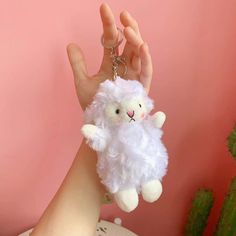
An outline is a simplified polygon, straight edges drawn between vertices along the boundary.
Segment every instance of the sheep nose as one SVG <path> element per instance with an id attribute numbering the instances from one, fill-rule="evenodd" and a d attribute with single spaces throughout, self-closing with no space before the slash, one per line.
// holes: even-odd
<path id="1" fill-rule="evenodd" d="M 127 113 L 130 118 L 132 118 L 134 115 L 134 111 L 128 111 Z"/>

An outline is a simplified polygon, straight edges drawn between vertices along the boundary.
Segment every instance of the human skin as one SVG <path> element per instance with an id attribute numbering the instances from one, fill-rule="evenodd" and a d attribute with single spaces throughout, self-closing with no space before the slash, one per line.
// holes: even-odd
<path id="1" fill-rule="evenodd" d="M 30 236 L 94 236 L 96 226 L 100 213 L 100 209 L 102 205 L 102 200 L 105 193 L 105 189 L 102 185 L 96 172 L 96 165 L 97 157 L 95 152 L 83 140 L 81 145 L 69 170 L 60 187 L 44 212 Z M 120 15 L 120 20 L 124 28 L 124 34 L 126 42 L 122 55 L 125 59 L 128 67 L 128 73 L 123 77 L 126 79 L 134 79 L 140 81 L 148 93 L 149 91 L 152 78 L 152 61 L 147 44 L 143 42 L 137 22 L 127 11 L 123 11 Z M 104 48 L 104 53 L 101 65 L 99 70 L 94 76 L 89 76 L 87 70 L 85 60 L 81 50 L 76 44 L 72 43 L 67 46 L 68 57 L 73 71 L 75 86 L 80 105 L 83 110 L 89 105 L 100 83 L 107 79 L 113 77 L 111 60 L 110 55 L 110 50 Z M 103 31 L 104 41 L 106 45 L 111 45 L 115 43 L 117 39 L 118 33 L 113 14 L 111 10 L 107 4 L 102 4 L 100 8 L 100 13 L 103 26 Z"/>

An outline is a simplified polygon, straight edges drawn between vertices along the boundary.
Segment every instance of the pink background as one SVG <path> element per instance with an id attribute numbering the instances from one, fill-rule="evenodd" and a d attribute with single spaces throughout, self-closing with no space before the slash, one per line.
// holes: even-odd
<path id="1" fill-rule="evenodd" d="M 152 235 L 173 236 L 181 235 L 192 196 L 199 187 L 208 187 L 214 190 L 215 203 L 205 235 L 210 235 L 215 226 L 226 189 L 231 177 L 236 174 L 236 164 L 226 149 L 226 139 L 236 120 L 235 92 L 236 84 L 236 26 L 236 2 L 232 0 L 225 1 L 221 0 L 172 0 L 118 1 L 108 1 L 119 21 L 119 12 L 125 9 L 129 10 L 138 20 L 144 40 L 148 42 L 152 53 L 154 68 L 154 79 L 150 95 L 156 100 L 156 109 L 165 111 L 168 117 L 164 130 L 165 134 L 164 140 L 168 148 L 170 156 L 169 172 L 164 181 L 164 193 L 160 200 L 153 205 L 142 202 L 136 211 L 130 214 L 122 213 L 115 205 L 103 206 L 102 217 L 111 221 L 115 217 L 122 217 L 125 226 L 142 236 Z M 83 48 L 91 74 L 97 71 L 102 54 L 100 39 L 102 28 L 98 9 L 102 1 L 55 0 L 47 1 L 14 0 L 1 2 L 0 9 L 0 130 L 0 236 L 12 236 L 35 224 L 62 181 L 75 155 L 81 141 L 80 128 L 82 124 L 82 113 L 77 100 L 71 72 L 66 53 L 66 45 L 70 42 L 76 42 Z"/>

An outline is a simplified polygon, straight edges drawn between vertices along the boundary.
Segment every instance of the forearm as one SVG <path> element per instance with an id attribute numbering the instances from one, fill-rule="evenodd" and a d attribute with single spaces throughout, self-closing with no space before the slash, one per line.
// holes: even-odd
<path id="1" fill-rule="evenodd" d="M 104 191 L 103 186 L 99 183 L 99 179 L 96 172 L 96 162 L 97 160 L 96 153 L 89 148 L 87 144 L 83 141 L 72 165 L 61 186 L 47 208 L 31 235 L 36 236 L 40 235 L 47 236 L 88 236 L 94 236 L 96 225 L 99 217 L 102 198 Z"/>

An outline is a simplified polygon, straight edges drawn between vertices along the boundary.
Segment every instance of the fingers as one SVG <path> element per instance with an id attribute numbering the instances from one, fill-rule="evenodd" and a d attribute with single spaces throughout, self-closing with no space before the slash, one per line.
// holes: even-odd
<path id="1" fill-rule="evenodd" d="M 139 49 L 140 47 L 143 43 L 142 37 L 138 36 L 138 34 L 129 26 L 124 29 L 124 34 L 127 41 L 129 44 L 131 50 L 132 48 L 133 53 L 137 56 L 139 56 Z"/>
<path id="2" fill-rule="evenodd" d="M 125 27 L 124 34 L 127 41 L 126 45 L 125 46 L 123 54 L 124 56 L 132 59 L 133 54 L 136 54 L 134 55 L 138 56 L 139 47 L 143 42 L 143 40 L 140 33 L 138 24 L 136 20 L 132 17 L 128 11 L 123 11 L 120 15 L 120 20 L 124 27 Z"/>
<path id="3" fill-rule="evenodd" d="M 87 70 L 85 60 L 82 52 L 80 48 L 75 44 L 72 43 L 67 46 L 67 52 L 68 56 L 76 82 L 80 81 L 78 80 L 86 79 L 87 77 Z"/>
<path id="4" fill-rule="evenodd" d="M 113 14 L 110 8 L 107 4 L 102 4 L 100 8 L 100 13 L 103 26 L 103 30 L 104 44 L 108 46 L 113 46 L 117 41 L 118 31 L 115 23 L 115 19 Z"/>
<path id="5" fill-rule="evenodd" d="M 124 34 L 127 41 L 126 45 L 124 49 L 123 56 L 130 60 L 131 67 L 140 75 L 139 77 L 140 81 L 143 85 L 147 92 L 150 90 L 150 86 L 152 78 L 153 69 L 152 68 L 152 61 L 151 56 L 149 52 L 147 44 L 143 42 L 143 40 L 140 33 L 138 24 L 136 20 L 131 16 L 129 12 L 125 11 L 123 11 L 120 16 L 121 23 L 122 23 L 125 28 L 124 30 Z"/>
<path id="6" fill-rule="evenodd" d="M 132 17 L 128 11 L 123 11 L 120 15 L 120 20 L 124 27 L 126 27 L 130 26 L 137 34 L 141 39 L 140 31 L 139 33 L 139 27 L 137 21 Z"/>
<path id="7" fill-rule="evenodd" d="M 114 16 L 110 8 L 107 4 L 102 4 L 100 8 L 100 12 L 103 28 L 103 40 L 104 40 L 103 44 L 105 44 L 103 58 L 100 68 L 100 71 L 102 71 L 106 73 L 107 74 L 113 74 L 112 70 L 111 59 L 111 49 L 105 47 L 110 47 L 114 46 L 117 41 L 119 37 L 119 33 L 116 26 Z M 117 54 L 119 53 L 118 51 L 118 47 L 115 49 Z"/>
<path id="8" fill-rule="evenodd" d="M 148 47 L 146 43 L 144 43 L 140 48 L 140 54 L 141 64 L 140 81 L 143 85 L 147 92 L 149 92 L 152 78 L 153 71 L 151 55 L 150 55 Z"/>
<path id="9" fill-rule="evenodd" d="M 136 56 L 134 55 L 131 60 L 131 65 L 133 69 L 134 70 L 138 72 L 136 73 L 140 73 L 141 64 L 141 60 L 139 56 Z"/>
<path id="10" fill-rule="evenodd" d="M 137 34 L 130 26 L 129 26 L 124 29 L 124 34 L 127 41 L 126 46 L 124 50 L 123 56 L 126 58 L 128 58 L 130 62 L 130 64 L 132 68 L 133 69 L 139 73 L 140 73 L 141 64 L 140 53 L 140 47 L 143 43 L 143 40 Z"/>

